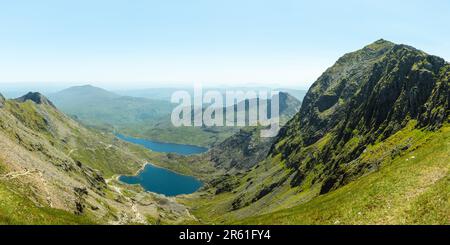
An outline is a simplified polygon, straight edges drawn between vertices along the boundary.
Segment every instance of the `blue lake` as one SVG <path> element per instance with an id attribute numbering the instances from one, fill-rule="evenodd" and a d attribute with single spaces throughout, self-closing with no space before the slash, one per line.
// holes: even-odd
<path id="1" fill-rule="evenodd" d="M 168 143 L 159 142 L 148 140 L 130 137 L 119 134 L 115 135 L 120 139 L 132 143 L 141 145 L 151 150 L 156 152 L 171 153 L 175 153 L 181 155 L 190 155 L 203 153 L 207 151 L 207 148 L 191 145 L 180 144 Z"/>
<path id="2" fill-rule="evenodd" d="M 120 176 L 119 179 L 121 181 L 128 184 L 139 184 L 147 191 L 163 194 L 167 196 L 174 196 L 182 194 L 188 194 L 192 193 L 196 191 L 203 185 L 202 182 L 191 176 L 182 175 L 166 169 L 147 164 L 142 171 L 141 171 L 135 176 Z"/>

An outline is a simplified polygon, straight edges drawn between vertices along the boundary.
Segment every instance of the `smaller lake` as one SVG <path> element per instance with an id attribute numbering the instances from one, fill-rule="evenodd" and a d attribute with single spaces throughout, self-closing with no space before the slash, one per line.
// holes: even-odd
<path id="1" fill-rule="evenodd" d="M 115 135 L 120 139 L 132 143 L 141 145 L 151 150 L 156 152 L 171 153 L 175 153 L 181 155 L 190 155 L 203 153 L 207 151 L 208 149 L 204 147 L 200 147 L 198 146 L 181 144 L 167 143 L 159 142 L 148 140 L 130 137 L 119 134 Z"/>
<path id="2" fill-rule="evenodd" d="M 203 184 L 203 183 L 194 177 L 179 174 L 172 171 L 149 164 L 147 164 L 142 171 L 141 171 L 135 176 L 120 176 L 119 179 L 121 181 L 128 184 L 139 184 L 147 191 L 154 192 L 159 194 L 163 194 L 167 196 L 174 196 L 182 194 L 189 194 L 194 192 L 198 190 Z"/>

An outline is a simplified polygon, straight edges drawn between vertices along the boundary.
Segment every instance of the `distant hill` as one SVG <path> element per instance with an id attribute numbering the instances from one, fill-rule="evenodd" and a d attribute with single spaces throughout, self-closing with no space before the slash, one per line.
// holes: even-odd
<path id="1" fill-rule="evenodd" d="M 113 129 L 119 129 L 123 127 L 132 127 L 141 124 L 151 124 L 159 120 L 163 117 L 169 116 L 173 107 L 169 102 L 144 98 L 140 98 L 125 96 L 121 96 L 106 90 L 89 85 L 72 87 L 53 94 L 49 95 L 50 100 L 52 100 L 57 107 L 66 113 L 75 117 L 79 120 L 88 125 Z"/>
<path id="2" fill-rule="evenodd" d="M 91 85 L 84 85 L 82 86 L 76 86 L 65 89 L 59 92 L 55 93 L 49 95 L 51 100 L 56 101 L 60 104 L 65 106 L 69 106 L 73 103 L 75 99 L 86 102 L 106 100 L 118 98 L 121 96 L 119 95 L 101 88 L 95 87 Z"/>

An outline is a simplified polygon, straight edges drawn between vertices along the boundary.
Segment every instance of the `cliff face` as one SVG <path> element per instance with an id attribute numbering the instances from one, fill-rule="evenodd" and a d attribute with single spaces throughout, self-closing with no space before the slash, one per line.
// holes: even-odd
<path id="1" fill-rule="evenodd" d="M 448 112 L 448 82 L 449 65 L 441 58 L 429 55 L 406 45 L 396 45 L 387 41 L 380 40 L 360 50 L 343 56 L 314 83 L 307 94 L 300 112 L 292 122 L 284 130 L 280 137 L 296 137 L 301 130 L 303 143 L 307 145 L 314 143 L 334 127 L 349 123 L 351 127 L 360 129 L 364 132 L 377 132 L 376 136 L 384 132 L 388 134 L 399 129 L 408 119 L 420 119 L 422 125 L 429 124 L 438 126 L 442 123 Z M 433 111 L 433 105 L 441 108 Z"/>
<path id="2" fill-rule="evenodd" d="M 441 58 L 427 54 L 414 48 L 404 45 L 397 45 L 387 41 L 380 40 L 358 51 L 344 55 L 315 82 L 307 93 L 301 110 L 286 126 L 280 134 L 271 155 L 281 153 L 288 165 L 297 171 L 297 176 L 293 182 L 293 186 L 301 183 L 303 178 L 318 164 L 324 164 L 324 169 L 316 181 L 324 181 L 321 192 L 324 193 L 348 181 L 360 173 L 346 169 L 345 165 L 354 160 L 371 144 L 385 139 L 405 127 L 410 120 L 418 120 L 418 127 L 425 127 L 429 129 L 437 129 L 447 120 L 449 113 L 449 87 L 450 65 Z M 309 157 L 302 150 L 322 140 L 326 142 L 315 157 Z"/>

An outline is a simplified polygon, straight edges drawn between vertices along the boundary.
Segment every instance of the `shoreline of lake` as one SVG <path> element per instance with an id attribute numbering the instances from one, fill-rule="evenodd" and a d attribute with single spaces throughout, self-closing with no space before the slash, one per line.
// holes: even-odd
<path id="1" fill-rule="evenodd" d="M 185 156 L 202 154 L 208 151 L 209 148 L 201 146 L 185 144 L 173 143 L 169 143 L 151 140 L 142 138 L 138 138 L 121 134 L 114 134 L 119 139 L 131 143 L 135 144 L 140 145 L 152 151 L 157 152 L 169 154 L 175 154 Z"/>
<path id="2" fill-rule="evenodd" d="M 144 170 L 147 165 L 150 165 L 156 168 L 158 168 L 166 170 L 172 172 L 176 174 L 185 176 L 189 177 L 193 177 L 197 179 L 200 179 L 195 176 L 186 174 L 185 173 L 181 173 L 171 169 L 157 165 L 153 163 L 149 162 L 145 163 L 144 163 L 137 171 L 134 175 L 130 175 L 120 174 L 116 177 L 125 176 L 134 176 L 138 175 Z"/>
<path id="3" fill-rule="evenodd" d="M 195 193 L 205 185 L 203 181 L 193 176 L 177 172 L 154 164 L 154 163 L 149 162 L 144 164 L 136 173 L 135 175 L 120 175 L 116 176 L 116 180 L 124 184 L 135 185 L 139 185 L 145 190 L 143 191 L 164 195 L 168 197 Z"/>

